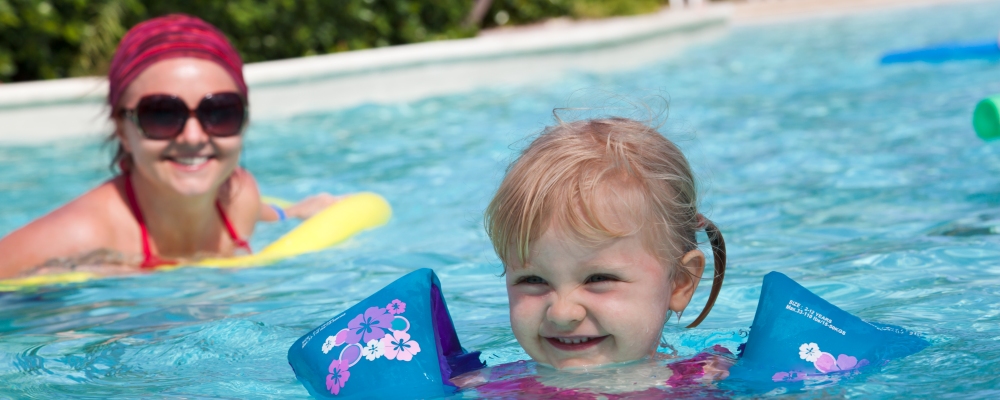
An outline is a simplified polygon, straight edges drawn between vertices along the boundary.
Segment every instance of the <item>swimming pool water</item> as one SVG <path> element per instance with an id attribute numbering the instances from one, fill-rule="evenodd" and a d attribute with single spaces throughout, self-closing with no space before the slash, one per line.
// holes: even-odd
<path id="1" fill-rule="evenodd" d="M 581 87 L 637 96 L 656 92 L 670 96 L 669 116 L 663 131 L 685 149 L 700 180 L 704 212 L 722 228 L 728 244 L 730 265 L 725 286 L 712 314 L 698 329 L 684 330 L 673 320 L 665 334 L 684 355 L 716 343 L 733 348 L 752 320 L 763 274 L 779 270 L 837 305 L 864 318 L 899 325 L 925 334 L 933 346 L 878 371 L 832 385 L 791 393 L 795 397 L 862 396 L 867 398 L 928 397 L 996 398 L 1000 380 L 1000 202 L 1000 143 L 982 143 L 971 130 L 971 111 L 980 98 L 1000 92 L 1000 63 L 981 61 L 880 66 L 877 60 L 884 51 L 954 41 L 995 38 L 1000 2 L 943 6 L 731 29 L 722 39 L 639 69 L 608 74 L 569 73 L 564 80 L 526 87 L 496 88 L 399 104 L 373 105 L 254 124 L 249 131 L 244 162 L 268 195 L 296 198 L 319 191 L 338 193 L 366 190 L 381 193 L 394 205 L 395 214 L 388 226 L 362 234 L 336 249 L 287 260 L 271 267 L 237 271 L 189 269 L 0 296 L 0 398 L 306 397 L 286 362 L 286 349 L 298 337 L 406 272 L 425 266 L 437 271 L 464 347 L 482 350 L 487 362 L 494 364 L 527 358 L 510 333 L 501 269 L 482 228 L 481 213 L 516 150 L 551 120 L 551 108 L 602 100 L 579 95 Z M 0 232 L 9 232 L 109 178 L 104 150 L 91 139 L 42 145 L 0 148 Z M 260 225 L 252 243 L 258 248 L 294 225 Z M 705 299 L 707 282 L 696 296 L 684 322 L 696 315 Z"/>

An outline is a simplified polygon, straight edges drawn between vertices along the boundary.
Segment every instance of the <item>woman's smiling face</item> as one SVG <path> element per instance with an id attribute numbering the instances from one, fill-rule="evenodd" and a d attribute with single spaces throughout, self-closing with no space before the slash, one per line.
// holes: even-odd
<path id="1" fill-rule="evenodd" d="M 638 233 L 593 244 L 586 243 L 567 230 L 554 224 L 532 243 L 527 262 L 508 265 L 506 278 L 513 332 L 519 343 L 535 361 L 558 368 L 596 365 L 637 360 L 654 353 L 661 337 L 661 332 L 670 309 L 683 310 L 694 291 L 685 287 L 678 291 L 671 279 L 669 267 L 644 248 Z M 703 267 L 704 257 L 699 250 L 695 250 L 684 256 L 699 255 Z"/>
<path id="2" fill-rule="evenodd" d="M 117 119 L 119 137 L 126 151 L 130 153 L 135 169 L 158 188 L 171 190 L 182 195 L 195 196 L 213 192 L 229 177 L 238 164 L 242 143 L 242 135 L 227 137 L 211 137 L 206 133 L 198 120 L 192 117 L 188 119 L 181 134 L 169 140 L 154 140 L 145 138 L 138 127 L 128 119 L 121 118 Z M 195 109 L 207 94 L 226 92 L 239 92 L 237 85 L 226 71 L 214 62 L 193 58 L 176 58 L 158 62 L 146 69 L 131 83 L 122 96 L 119 107 L 132 110 L 144 96 L 155 94 L 167 94 L 179 97 L 191 109 Z"/>

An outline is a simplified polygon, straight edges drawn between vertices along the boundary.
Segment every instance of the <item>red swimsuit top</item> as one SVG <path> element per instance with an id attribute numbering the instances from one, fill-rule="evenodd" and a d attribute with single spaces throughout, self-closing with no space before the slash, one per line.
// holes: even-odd
<path id="1" fill-rule="evenodd" d="M 135 197 L 134 190 L 131 183 L 131 175 L 126 173 L 124 181 L 125 190 L 129 206 L 140 227 L 142 239 L 144 260 L 140 267 L 144 269 L 153 268 L 160 266 L 177 264 L 177 261 L 164 260 L 153 254 L 150 247 L 150 241 L 142 212 L 139 207 Z M 248 242 L 242 239 L 236 231 L 227 217 L 222 206 L 217 199 L 215 205 L 221 219 L 230 237 L 233 241 L 237 248 L 243 249 L 249 253 L 252 252 Z"/>

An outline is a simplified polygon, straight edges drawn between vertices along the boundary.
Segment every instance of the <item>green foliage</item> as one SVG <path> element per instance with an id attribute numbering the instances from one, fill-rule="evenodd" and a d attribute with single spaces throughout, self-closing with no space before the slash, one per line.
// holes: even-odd
<path id="1" fill-rule="evenodd" d="M 0 0 L 0 81 L 18 81 L 105 74 L 118 42 L 129 27 L 152 17 L 179 12 L 197 16 L 215 25 L 225 32 L 246 62 L 262 61 L 441 39 L 468 37 L 476 33 L 476 28 L 462 28 L 461 24 L 472 4 L 467 0 L 234 0 L 223 1 L 177 0 L 171 2 L 147 0 Z"/>
<path id="2" fill-rule="evenodd" d="M 433 40 L 473 36 L 476 30 L 459 28 L 471 4 L 466 0 L 417 1 L 413 0 L 269 0 L 233 0 L 226 2 L 212 2 L 193 0 L 171 2 L 150 2 L 148 15 L 161 15 L 174 12 L 182 12 L 198 16 L 215 25 L 228 35 L 247 62 L 270 60 Z"/>
<path id="3" fill-rule="evenodd" d="M 6 80 L 10 79 L 17 80 L 48 78 L 67 76 L 71 67 L 75 62 L 93 11 L 85 0 L 53 2 L 37 0 L 0 0 L 0 79 Z"/>
<path id="4" fill-rule="evenodd" d="M 482 23 L 483 27 L 495 27 L 500 25 L 523 24 L 536 22 L 555 17 L 565 16 L 576 19 L 597 18 L 626 15 L 632 15 L 653 12 L 668 4 L 670 0 L 494 0 Z"/>
<path id="5" fill-rule="evenodd" d="M 227 34 L 246 62 L 271 60 L 434 40 L 469 37 L 475 34 L 479 27 L 463 27 L 462 23 L 471 10 L 473 0 L 175 0 L 170 2 L 153 0 L 0 0 L 0 81 L 19 81 L 105 74 L 117 44 L 129 27 L 152 17 L 179 12 L 197 16 L 215 25 Z M 494 0 L 482 26 L 530 23 L 554 17 L 591 18 L 652 12 L 668 0 Z"/>
<path id="6" fill-rule="evenodd" d="M 623 15 L 634 15 L 654 12 L 658 10 L 663 6 L 668 4 L 670 0 L 631 0 L 627 1 L 619 0 L 615 1 L 603 0 L 578 0 L 573 2 L 572 13 L 570 14 L 576 18 L 596 18 Z"/>

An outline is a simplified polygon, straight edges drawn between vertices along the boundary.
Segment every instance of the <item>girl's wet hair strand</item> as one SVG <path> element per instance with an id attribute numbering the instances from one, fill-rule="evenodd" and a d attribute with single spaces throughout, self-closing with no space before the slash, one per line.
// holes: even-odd
<path id="1" fill-rule="evenodd" d="M 685 328 L 693 328 L 697 326 L 706 318 L 713 307 L 723 284 L 726 267 L 726 248 L 724 239 L 721 232 L 712 221 L 704 218 L 704 228 L 707 234 L 712 248 L 714 263 L 714 276 L 711 291 L 705 307 L 696 319 Z"/>

